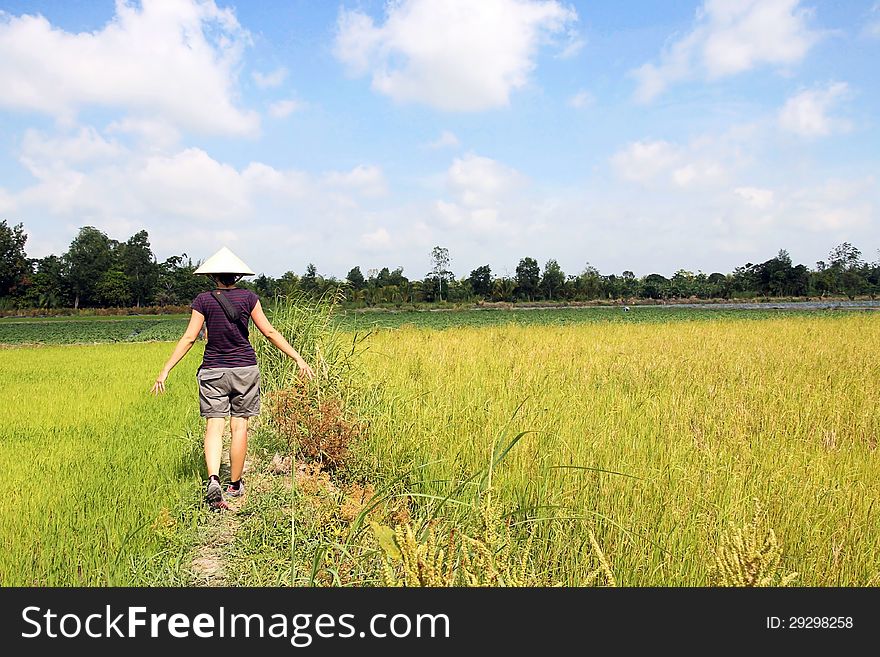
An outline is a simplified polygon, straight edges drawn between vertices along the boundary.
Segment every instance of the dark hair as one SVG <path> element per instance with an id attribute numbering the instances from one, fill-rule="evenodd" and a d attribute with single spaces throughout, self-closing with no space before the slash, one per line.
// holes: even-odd
<path id="1" fill-rule="evenodd" d="M 241 276 L 237 274 L 227 273 L 216 273 L 211 275 L 215 281 L 227 286 L 235 284 L 241 277 Z"/>

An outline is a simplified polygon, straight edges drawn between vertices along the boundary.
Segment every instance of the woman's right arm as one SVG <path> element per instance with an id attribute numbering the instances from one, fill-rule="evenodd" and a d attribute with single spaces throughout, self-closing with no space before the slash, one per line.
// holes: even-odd
<path id="1" fill-rule="evenodd" d="M 272 326 L 262 309 L 260 301 L 258 299 L 251 313 L 251 317 L 255 325 L 267 339 L 289 357 L 295 360 L 299 368 L 300 374 L 312 379 L 315 375 L 311 368 L 300 355 L 288 342 L 280 332 Z"/>
<path id="2" fill-rule="evenodd" d="M 193 308 L 188 326 L 156 380 L 151 392 L 158 394 L 165 391 L 165 382 L 170 372 L 173 368 L 186 354 L 196 341 L 197 337 L 205 322 L 205 316 Z"/>

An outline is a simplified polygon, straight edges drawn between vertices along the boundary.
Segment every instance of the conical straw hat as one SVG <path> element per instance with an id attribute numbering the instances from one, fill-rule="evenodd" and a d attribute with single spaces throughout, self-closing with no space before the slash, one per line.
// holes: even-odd
<path id="1" fill-rule="evenodd" d="M 195 270 L 194 274 L 219 274 L 224 273 L 246 275 L 254 275 L 254 273 L 249 267 L 228 248 L 224 246 Z"/>

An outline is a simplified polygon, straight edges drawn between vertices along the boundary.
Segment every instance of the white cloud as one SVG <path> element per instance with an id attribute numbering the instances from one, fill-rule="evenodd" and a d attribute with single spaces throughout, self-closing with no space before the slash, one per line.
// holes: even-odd
<path id="1" fill-rule="evenodd" d="M 125 150 L 116 142 L 108 141 L 92 127 L 83 127 L 71 135 L 48 137 L 43 133 L 32 129 L 26 130 L 22 139 L 21 152 L 21 161 L 33 173 L 43 167 L 52 167 L 65 166 L 71 163 L 80 163 L 114 159 L 121 155 Z"/>
<path id="2" fill-rule="evenodd" d="M 180 138 L 180 132 L 172 125 L 164 121 L 126 117 L 126 118 L 113 122 L 107 126 L 106 132 L 110 134 L 127 134 L 135 136 L 140 142 L 142 147 L 147 150 L 164 151 L 169 149 L 177 144 Z"/>
<path id="3" fill-rule="evenodd" d="M 725 182 L 729 177 L 732 170 L 740 166 L 744 157 L 734 135 L 724 135 L 714 138 L 699 138 L 682 145 L 660 140 L 632 142 L 615 153 L 611 158 L 612 167 L 619 177 L 645 185 L 655 183 L 670 185 L 680 188 L 713 185 Z"/>
<path id="4" fill-rule="evenodd" d="M 774 194 L 773 190 L 754 187 L 739 187 L 734 189 L 735 194 L 751 206 L 760 210 L 765 210 L 771 207 L 774 201 Z"/>
<path id="5" fill-rule="evenodd" d="M 142 194 L 141 200 L 147 203 L 151 209 L 167 216 L 180 215 L 205 221 L 233 219 L 244 215 L 250 208 L 246 185 L 239 172 L 232 166 L 218 162 L 201 149 L 190 148 L 171 156 L 149 156 L 138 170 L 131 173 L 131 179 L 142 193 L 151 190 L 151 195 Z"/>
<path id="6" fill-rule="evenodd" d="M 160 120 L 201 132 L 238 135 L 255 133 L 260 125 L 256 113 L 239 109 L 234 103 L 236 71 L 244 47 L 249 43 L 249 34 L 241 28 L 231 10 L 218 8 L 212 0 L 180 0 L 174 1 L 144 0 L 141 7 L 117 1 L 115 17 L 99 31 L 72 33 L 53 26 L 42 16 L 0 14 L 0 107 L 39 112 L 69 121 L 80 108 L 94 106 L 121 109 L 141 118 Z"/>
<path id="7" fill-rule="evenodd" d="M 697 12 L 695 25 L 690 32 L 665 47 L 657 62 L 648 62 L 632 72 L 638 83 L 636 98 L 643 102 L 651 101 L 673 83 L 695 78 L 713 80 L 747 71 L 762 65 L 788 66 L 798 63 L 822 35 L 808 26 L 811 10 L 799 6 L 799 0 L 707 0 Z"/>
<path id="8" fill-rule="evenodd" d="M 444 130 L 439 137 L 435 140 L 426 144 L 426 147 L 431 149 L 456 148 L 460 146 L 460 142 L 457 136 L 450 131 Z"/>
<path id="9" fill-rule="evenodd" d="M 508 105 L 511 92 L 526 86 L 540 46 L 555 34 L 565 31 L 577 18 L 576 12 L 553 0 L 402 0 L 386 4 L 385 22 L 377 26 L 371 17 L 357 10 L 341 10 L 339 17 L 334 50 L 337 58 L 356 76 L 371 74 L 373 89 L 401 102 L 419 102 L 445 111 L 475 111 Z"/>
<path id="10" fill-rule="evenodd" d="M 301 199 L 306 197 L 313 188 L 313 183 L 307 173 L 299 171 L 281 171 L 263 163 L 257 162 L 251 162 L 243 171 L 241 175 L 248 185 L 250 189 L 261 194 L 270 194 L 282 199 Z"/>
<path id="11" fill-rule="evenodd" d="M 455 159 L 447 172 L 447 188 L 460 203 L 471 208 L 493 206 L 526 183 L 525 177 L 516 171 L 492 159 L 468 153 L 465 157 Z"/>
<path id="12" fill-rule="evenodd" d="M 585 47 L 587 43 L 586 39 L 579 34 L 575 29 L 571 28 L 567 31 L 567 42 L 562 50 L 557 56 L 560 59 L 569 59 L 575 57 Z"/>
<path id="13" fill-rule="evenodd" d="M 680 150 L 677 146 L 665 141 L 659 140 L 657 141 L 638 141 L 632 143 L 612 156 L 611 162 L 618 175 L 625 179 L 645 183 L 664 173 L 668 173 L 681 162 Z"/>
<path id="14" fill-rule="evenodd" d="M 484 207 L 472 208 L 464 207 L 456 203 L 437 199 L 434 204 L 434 214 L 442 223 L 452 228 L 462 228 L 469 234 L 494 234 L 498 236 L 511 227 L 510 222 L 501 220 L 499 210 L 493 207 Z"/>
<path id="15" fill-rule="evenodd" d="M 470 153 L 462 157 L 455 158 L 446 173 L 446 188 L 452 200 L 440 199 L 433 202 L 432 216 L 448 229 L 461 230 L 465 234 L 483 239 L 490 236 L 507 241 L 511 239 L 512 233 L 509 229 L 515 224 L 523 228 L 529 220 L 529 203 L 523 192 L 528 186 L 528 179 L 521 173 L 493 159 Z"/>
<path id="16" fill-rule="evenodd" d="M 576 109 L 583 109 L 591 106 L 594 104 L 595 100 L 594 96 L 587 91 L 581 90 L 570 98 L 568 101 L 568 105 Z"/>
<path id="17" fill-rule="evenodd" d="M 778 117 L 780 126 L 786 130 L 802 136 L 811 137 L 827 136 L 835 132 L 845 132 L 851 127 L 848 121 L 829 116 L 828 112 L 843 99 L 849 95 L 849 88 L 847 84 L 842 82 L 834 82 L 824 87 L 803 91 L 788 99 L 780 111 Z"/>
<path id="18" fill-rule="evenodd" d="M 384 228 L 380 227 L 374 231 L 362 234 L 360 240 L 362 245 L 369 250 L 381 250 L 386 249 L 391 246 L 392 241 L 389 232 Z"/>
<path id="19" fill-rule="evenodd" d="M 252 74 L 252 78 L 257 86 L 262 89 L 279 87 L 285 80 L 288 73 L 286 67 L 280 67 L 277 69 L 265 74 L 255 70 Z"/>
<path id="20" fill-rule="evenodd" d="M 68 218 L 78 223 L 122 230 L 137 226 L 163 227 L 172 233 L 194 229 L 199 224 L 214 224 L 220 230 L 240 222 L 264 225 L 304 217 L 303 207 L 326 217 L 343 212 L 358 212 L 356 197 L 370 197 L 384 194 L 387 186 L 380 168 L 361 164 L 349 171 L 331 171 L 319 177 L 300 171 L 278 169 L 262 162 L 252 162 L 241 169 L 215 159 L 202 149 L 188 148 L 169 153 L 155 153 L 147 149 L 129 148 L 108 140 L 91 128 L 82 128 L 52 137 L 34 130 L 28 131 L 22 141 L 20 159 L 35 179 L 34 183 L 13 193 L 0 195 L 3 205 L 20 209 L 25 216 Z"/>
<path id="21" fill-rule="evenodd" d="M 332 187 L 347 189 L 356 191 L 364 196 L 371 197 L 378 197 L 387 194 L 387 184 L 381 168 L 374 165 L 359 165 L 348 172 L 331 172 L 324 175 L 323 179 L 326 184 Z"/>
<path id="22" fill-rule="evenodd" d="M 870 229 L 876 222 L 878 188 L 873 176 L 852 180 L 828 179 L 823 184 L 813 187 L 800 188 L 791 192 L 786 202 L 788 211 L 787 219 L 790 224 L 818 233 L 836 233 L 836 237 L 852 241 L 847 232 L 859 229 Z"/>
<path id="23" fill-rule="evenodd" d="M 296 111 L 300 111 L 306 107 L 305 103 L 291 99 L 287 99 L 274 102 L 270 104 L 268 110 L 269 114 L 275 118 L 284 118 Z"/>

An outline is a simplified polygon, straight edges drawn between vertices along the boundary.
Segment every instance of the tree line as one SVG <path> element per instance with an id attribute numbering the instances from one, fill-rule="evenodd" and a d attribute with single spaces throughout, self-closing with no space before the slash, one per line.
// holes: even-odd
<path id="1" fill-rule="evenodd" d="M 576 301 L 646 299 L 721 299 L 769 297 L 877 296 L 880 292 L 880 261 L 866 262 L 858 248 L 846 242 L 831 249 L 827 260 L 817 262 L 815 268 L 793 263 L 787 251 L 781 249 L 776 256 L 762 263 L 747 263 L 728 273 L 715 272 L 710 274 L 679 269 L 670 278 L 655 272 L 639 278 L 628 270 L 618 274 L 603 274 L 589 264 L 578 274 L 565 274 L 556 260 L 550 259 L 542 266 L 531 256 L 520 259 L 513 276 L 495 276 L 487 263 L 471 271 L 468 276 L 456 277 L 450 268 L 449 250 L 437 245 L 430 254 L 431 269 L 415 280 L 404 275 L 402 267 L 373 269 L 365 273 L 355 265 L 342 280 L 321 274 L 311 262 L 301 275 L 290 270 L 277 278 L 263 274 L 240 283 L 263 296 L 302 294 L 316 296 L 341 289 L 349 303 L 360 306 L 413 303 L 496 301 Z M 122 243 L 92 226 L 81 227 L 64 254 L 29 259 L 25 250 L 27 236 L 21 223 L 11 226 L 0 220 L 0 308 L 89 308 L 187 305 L 200 292 L 211 288 L 209 279 L 193 274 L 198 265 L 185 252 L 159 262 L 152 251 L 147 230 L 139 231 Z"/>

